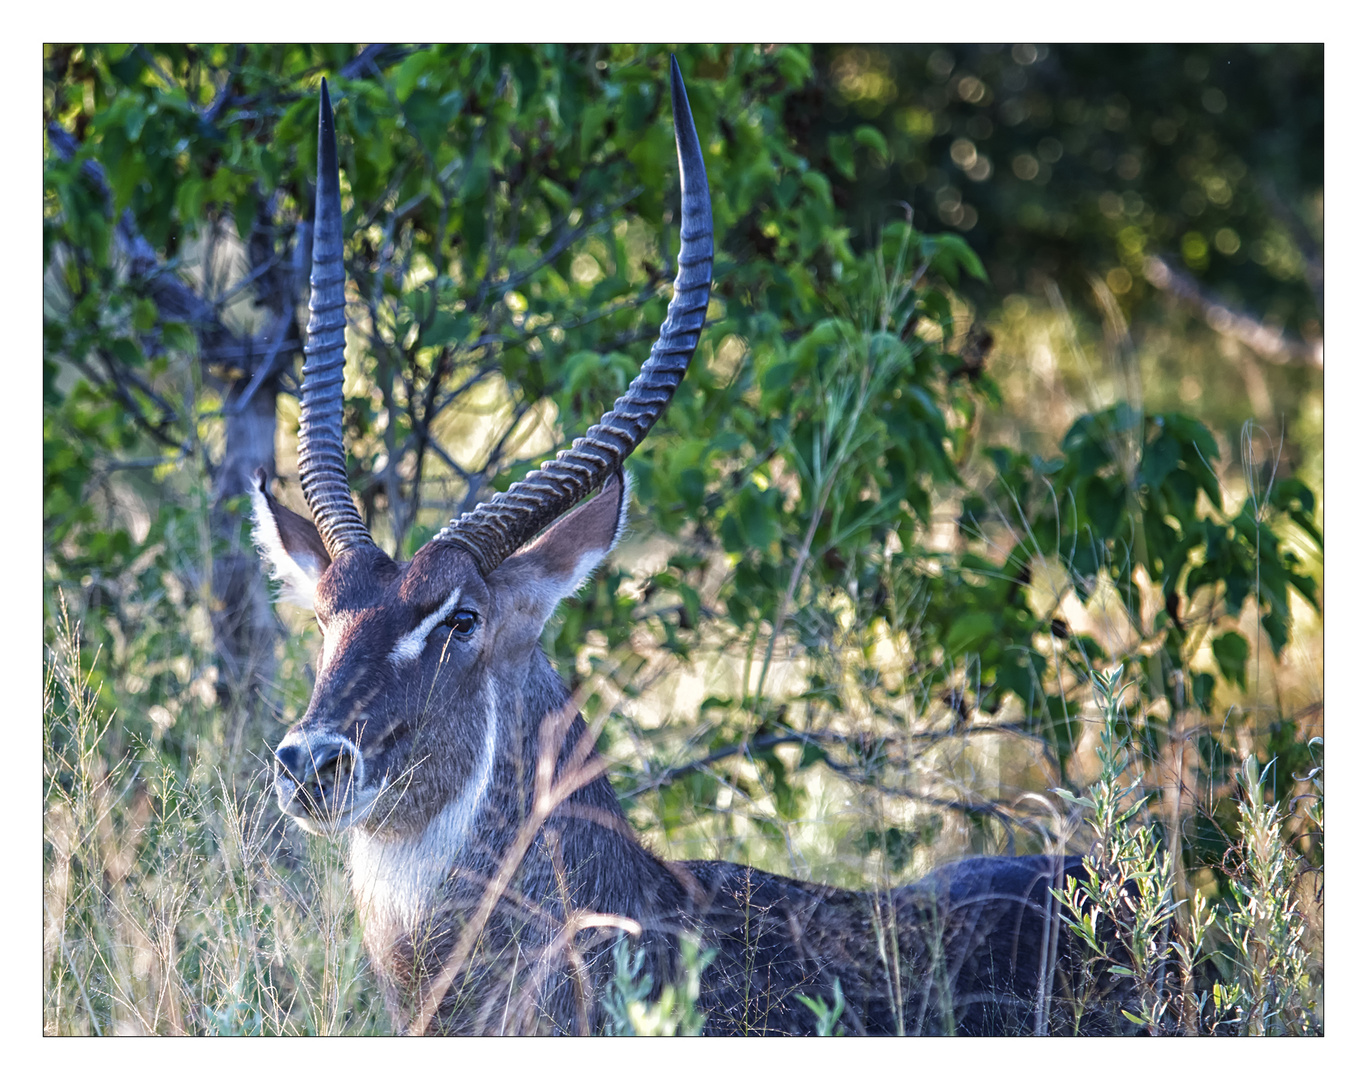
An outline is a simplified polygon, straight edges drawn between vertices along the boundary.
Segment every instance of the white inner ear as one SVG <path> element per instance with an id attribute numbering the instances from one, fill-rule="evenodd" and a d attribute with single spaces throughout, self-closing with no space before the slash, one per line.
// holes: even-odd
<path id="1" fill-rule="evenodd" d="M 424 619 L 416 628 L 402 636 L 391 649 L 388 658 L 392 664 L 398 665 L 416 660 L 421 654 L 429 634 L 454 611 L 461 597 L 461 589 L 457 586 L 439 608 Z"/>
<path id="2" fill-rule="evenodd" d="M 603 548 L 586 550 L 577 561 L 571 573 L 559 590 L 559 600 L 574 594 L 581 589 L 597 568 L 618 544 L 626 531 L 631 490 L 631 474 L 623 470 L 623 489 L 619 506 L 619 511 L 613 534 L 607 546 Z"/>
<path id="3" fill-rule="evenodd" d="M 252 538 L 270 566 L 272 578 L 282 583 L 280 598 L 307 610 L 313 610 L 315 589 L 323 568 L 316 557 L 303 553 L 297 558 L 287 550 L 281 537 L 278 525 L 263 492 L 253 484 L 251 492 L 254 524 Z"/>

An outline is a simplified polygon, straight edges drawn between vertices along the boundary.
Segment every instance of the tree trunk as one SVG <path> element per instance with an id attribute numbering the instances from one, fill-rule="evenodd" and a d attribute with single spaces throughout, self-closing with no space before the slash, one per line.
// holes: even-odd
<path id="1" fill-rule="evenodd" d="M 273 199 L 263 200 L 248 248 L 250 270 L 274 262 L 256 284 L 257 300 L 267 315 L 261 348 L 253 341 L 245 351 L 252 358 L 232 375 L 234 380 L 225 400 L 225 450 L 216 470 L 210 525 L 214 543 L 212 624 L 220 663 L 219 697 L 230 708 L 229 745 L 235 751 L 242 736 L 260 720 L 266 741 L 273 742 L 275 732 L 265 713 L 278 714 L 276 645 L 281 630 L 262 563 L 249 535 L 249 507 L 237 497 L 249 494 L 257 468 L 275 476 L 276 402 L 281 367 L 290 360 L 301 338 L 295 321 L 296 301 L 307 278 L 312 232 L 306 224 L 295 231 L 291 251 L 277 252 Z"/>
<path id="2" fill-rule="evenodd" d="M 270 376 L 261 384 L 243 410 L 234 409 L 251 380 L 245 376 L 237 381 L 228 400 L 224 456 L 217 469 L 210 523 L 215 553 L 212 575 L 213 604 L 211 618 L 220 665 L 219 698 L 251 712 L 253 699 L 271 700 L 276 671 L 275 650 L 278 628 L 261 562 L 244 527 L 242 503 L 234 498 L 248 494 L 254 471 L 260 467 L 273 476 L 276 423 L 276 377 Z"/>

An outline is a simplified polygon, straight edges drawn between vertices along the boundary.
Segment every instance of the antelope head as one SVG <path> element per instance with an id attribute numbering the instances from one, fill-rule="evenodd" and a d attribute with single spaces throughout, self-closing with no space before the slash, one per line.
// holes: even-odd
<path id="1" fill-rule="evenodd" d="M 341 204 L 333 120 L 326 82 L 321 90 L 314 244 L 298 453 L 300 480 L 312 522 L 274 500 L 260 471 L 253 490 L 254 536 L 286 598 L 314 611 L 324 639 L 307 713 L 285 736 L 274 755 L 277 796 L 283 810 L 312 832 L 336 832 L 355 826 L 409 835 L 455 805 L 466 826 L 490 782 L 506 703 L 546 700 L 546 691 L 535 684 L 554 677 L 538 646 L 541 630 L 561 599 L 574 593 L 615 545 L 627 517 L 628 485 L 622 464 L 664 411 L 687 368 L 704 322 L 711 283 L 712 225 L 706 174 L 679 68 L 671 61 L 673 113 L 682 189 L 681 245 L 673 297 L 651 354 L 623 397 L 585 435 L 519 483 L 448 524 L 407 563 L 397 562 L 376 545 L 353 501 L 345 465 L 342 383 L 345 313 Z"/>

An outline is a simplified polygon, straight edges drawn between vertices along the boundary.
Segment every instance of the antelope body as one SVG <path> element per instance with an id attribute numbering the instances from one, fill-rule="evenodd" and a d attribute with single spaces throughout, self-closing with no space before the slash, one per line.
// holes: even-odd
<path id="1" fill-rule="evenodd" d="M 621 463 L 663 412 L 698 342 L 711 285 L 711 212 L 703 162 L 677 63 L 671 67 L 683 210 L 675 294 L 649 361 L 615 408 L 555 460 L 448 526 L 404 564 L 376 547 L 350 496 L 341 428 L 344 316 L 341 213 L 331 106 L 323 83 L 312 286 L 299 447 L 300 478 L 312 522 L 278 504 L 259 473 L 253 498 L 256 540 L 291 601 L 313 608 L 324 643 L 310 706 L 276 751 L 276 787 L 281 808 L 307 830 L 348 837 L 353 888 L 368 951 L 397 1028 L 417 1032 L 595 1032 L 608 1022 L 605 1000 L 623 939 L 655 991 L 684 977 L 684 940 L 715 953 L 700 973 L 699 1008 L 711 1033 L 806 1033 L 816 1029 L 816 1015 L 797 995 L 833 1001 L 837 979 L 847 1005 L 840 1021 L 850 1032 L 1029 1032 L 1051 1030 L 1072 984 L 1049 886 L 1060 886 L 1077 862 L 1043 857 L 969 859 L 892 893 L 862 893 L 810 884 L 726 862 L 661 860 L 636 840 L 565 686 L 538 645 L 545 621 L 611 551 L 627 520 L 629 485 Z"/>

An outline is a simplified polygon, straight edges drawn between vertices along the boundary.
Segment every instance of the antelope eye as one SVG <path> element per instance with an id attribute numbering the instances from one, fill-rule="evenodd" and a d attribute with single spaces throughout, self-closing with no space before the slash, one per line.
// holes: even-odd
<path id="1" fill-rule="evenodd" d="M 469 636 L 474 630 L 478 617 L 474 612 L 462 609 L 455 611 L 443 621 L 442 625 L 451 629 L 461 636 Z"/>

